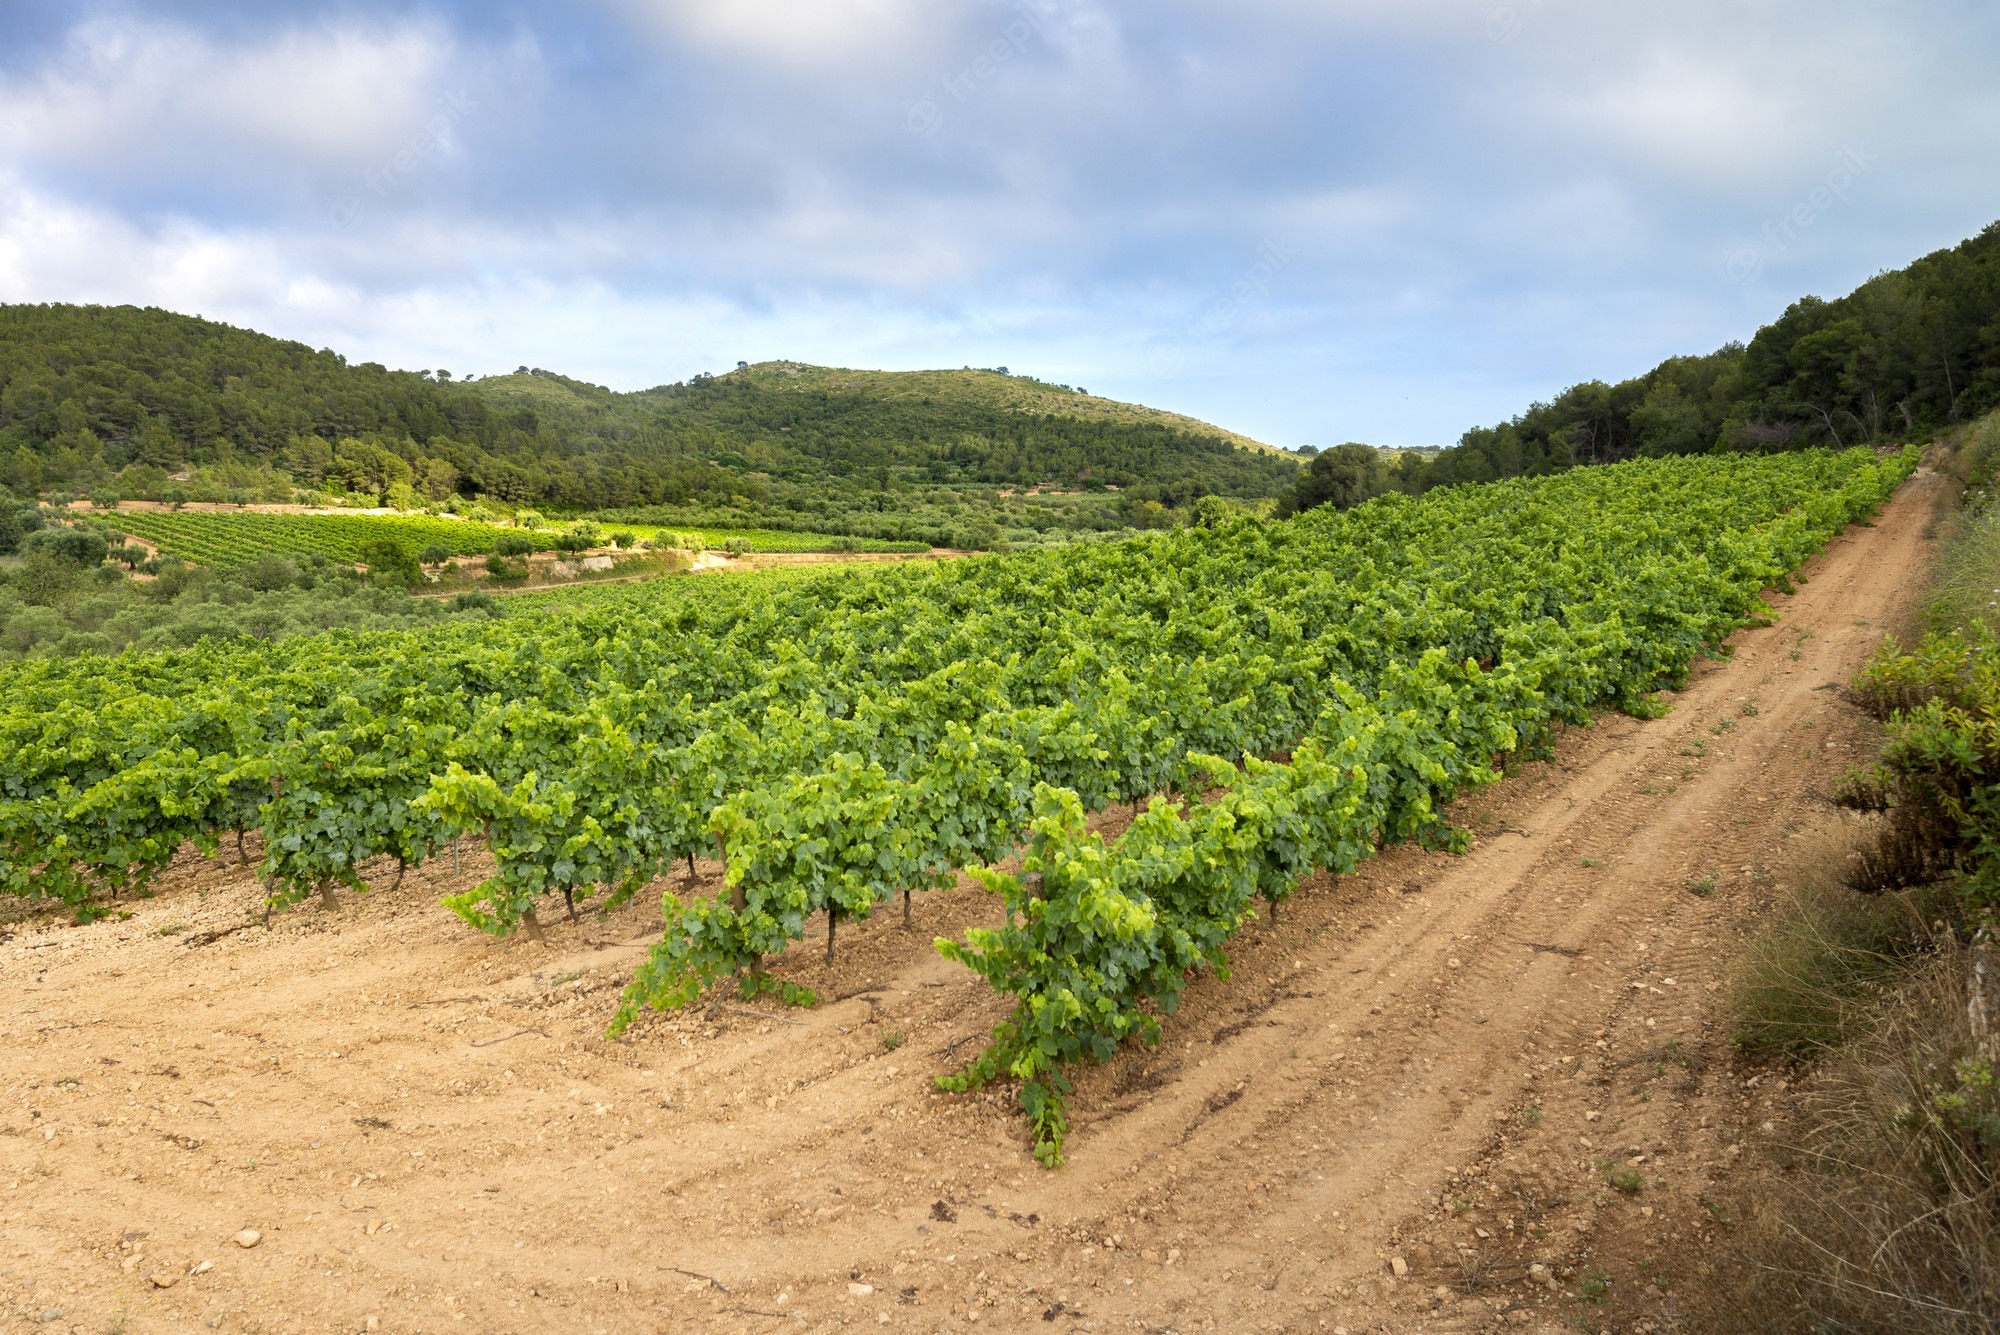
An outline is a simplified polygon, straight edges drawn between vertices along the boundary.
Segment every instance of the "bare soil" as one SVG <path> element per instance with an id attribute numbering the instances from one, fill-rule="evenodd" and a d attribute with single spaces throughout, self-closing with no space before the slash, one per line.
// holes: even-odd
<path id="1" fill-rule="evenodd" d="M 893 909 L 842 930 L 833 968 L 814 932 L 777 969 L 829 998 L 810 1012 L 730 1004 L 645 1019 L 616 1043 L 602 1036 L 629 971 L 659 930 L 654 903 L 551 926 L 549 946 L 483 938 L 435 904 L 484 873 L 472 852 L 412 872 L 400 887 L 255 923 L 259 889 L 246 868 L 188 857 L 130 917 L 83 928 L 17 921 L 0 958 L 0 1329 L 89 1331 L 816 1331 L 863 1326 L 893 1330 L 1296 1331 L 1687 1328 L 1678 1297 L 1717 1243 L 1710 1194 L 1767 1124 L 1768 1086 L 1745 1087 L 1718 1010 L 1733 948 L 1773 892 L 1791 841 L 1830 817 L 1831 785 L 1869 737 L 1844 685 L 1922 585 L 1931 476 L 1922 474 L 1878 519 L 1834 541 L 1771 626 L 1739 633 L 1726 660 L 1701 662 L 1659 720 L 1605 717 L 1456 812 L 1481 838 L 1462 858 L 1399 847 L 1347 878 L 1318 878 L 1233 950 L 1233 977 L 1198 980 L 1158 1048 L 1130 1050 L 1080 1077 L 1066 1169 L 1041 1171 L 1009 1094 L 946 1096 L 931 1081 L 971 1056 L 1005 1004 L 929 944 L 996 915 L 972 886 L 918 899 L 914 933 Z"/>

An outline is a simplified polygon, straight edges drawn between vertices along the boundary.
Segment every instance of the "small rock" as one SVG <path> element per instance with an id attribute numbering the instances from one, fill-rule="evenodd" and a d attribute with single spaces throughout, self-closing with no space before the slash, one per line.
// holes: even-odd
<path id="1" fill-rule="evenodd" d="M 1585 1112 L 1585 1120 L 1592 1123 L 1597 1122 L 1602 1114 L 1595 1111 Z"/>
<path id="2" fill-rule="evenodd" d="M 371 1332 L 376 1331 L 380 1329 L 380 1321 L 378 1316 L 370 1315 L 364 1320 L 364 1330 Z"/>
<path id="3" fill-rule="evenodd" d="M 45 1310 L 40 1314 L 39 1319 L 42 1323 L 50 1323 L 60 1320 L 63 1315 L 63 1309 L 58 1306 Z"/>
<path id="4" fill-rule="evenodd" d="M 1156 1251 L 1149 1249 L 1144 1249 L 1141 1254 L 1143 1260 L 1149 1263 L 1157 1263 L 1160 1258 Z"/>
<path id="5" fill-rule="evenodd" d="M 1408 1266 L 1406 1261 L 1402 1256 L 1392 1257 L 1389 1263 L 1389 1267 L 1393 1275 L 1398 1279 L 1408 1276 Z"/>
<path id="6" fill-rule="evenodd" d="M 1179 1262 L 1182 1254 L 1180 1250 L 1176 1248 L 1169 1248 L 1166 1254 L 1166 1263 L 1170 1265 Z"/>
<path id="7" fill-rule="evenodd" d="M 160 1271 L 152 1274 L 149 1278 L 154 1287 L 161 1289 L 167 1289 L 176 1285 L 180 1279 L 180 1275 L 170 1272 Z"/>
<path id="8" fill-rule="evenodd" d="M 850 1282 L 847 1289 L 852 1297 L 870 1297 L 874 1292 L 873 1286 L 865 1283 Z"/>
<path id="9" fill-rule="evenodd" d="M 210 1272 L 214 1267 L 214 1263 L 210 1260 L 205 1259 L 195 1266 L 191 1272 L 192 1275 L 200 1275 Z"/>
<path id="10" fill-rule="evenodd" d="M 1434 1296 L 1441 1300 L 1447 1300 L 1452 1296 L 1452 1292 L 1448 1286 L 1440 1285 L 1434 1291 Z"/>
<path id="11" fill-rule="evenodd" d="M 246 1228 L 234 1234 L 232 1239 L 239 1247 L 247 1249 L 254 1248 L 259 1245 L 262 1240 L 262 1233 L 255 1229 Z"/>

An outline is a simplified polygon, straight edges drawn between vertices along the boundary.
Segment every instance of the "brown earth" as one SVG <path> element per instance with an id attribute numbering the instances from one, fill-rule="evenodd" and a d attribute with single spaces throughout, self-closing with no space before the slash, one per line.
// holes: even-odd
<path id="1" fill-rule="evenodd" d="M 1717 1011 L 1732 948 L 1776 887 L 1792 841 L 1832 817 L 1826 793 L 1869 734 L 1840 689 L 1922 584 L 1930 476 L 1815 559 L 1775 625 L 1738 634 L 1730 659 L 1699 664 L 1663 719 L 1606 718 L 1458 809 L 1481 839 L 1463 858 L 1396 848 L 1345 879 L 1318 878 L 1233 951 L 1234 977 L 1199 979 L 1156 1050 L 1131 1050 L 1079 1079 L 1066 1169 L 1041 1171 L 1008 1095 L 943 1095 L 930 1080 L 966 1059 L 1006 1007 L 928 943 L 996 915 L 972 887 L 919 899 L 914 935 L 890 912 L 843 932 L 835 968 L 809 938 L 778 969 L 832 999 L 810 1012 L 731 1004 L 643 1020 L 620 1042 L 601 1037 L 627 974 L 659 926 L 650 904 L 551 928 L 549 947 L 478 937 L 435 904 L 482 873 L 472 854 L 412 872 L 402 887 L 254 925 L 258 886 L 243 867 L 188 860 L 127 918 L 79 929 L 31 920 L 0 946 L 0 1329 L 89 1331 L 815 1331 L 862 1326 L 892 1330 L 1297 1331 L 1686 1328 L 1676 1297 L 1717 1243 L 1708 1195 L 1765 1125 L 1765 1086 L 1744 1088 Z"/>

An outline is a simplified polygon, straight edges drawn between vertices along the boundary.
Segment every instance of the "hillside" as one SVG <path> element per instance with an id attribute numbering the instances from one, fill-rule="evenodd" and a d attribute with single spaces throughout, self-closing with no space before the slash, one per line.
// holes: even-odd
<path id="1" fill-rule="evenodd" d="M 886 400 L 939 400 L 986 408 L 997 413 L 1058 416 L 1162 427 L 1199 436 L 1220 438 L 1237 447 L 1270 454 L 1285 454 L 1275 447 L 1188 416 L 1092 395 L 1083 390 L 991 369 L 892 372 L 816 367 L 794 362 L 766 362 L 732 372 L 723 379 L 747 379 L 762 389 L 783 392 L 847 393 Z"/>
<path id="2" fill-rule="evenodd" d="M 445 370 L 399 371 L 225 325 L 154 308 L 0 305 L 0 482 L 18 491 L 84 490 L 118 483 L 129 495 L 160 491 L 173 474 L 205 468 L 263 496 L 292 487 L 377 495 L 406 503 L 485 495 L 504 503 L 593 510 L 664 506 L 787 512 L 824 511 L 829 494 L 852 490 L 1050 488 L 1181 505 L 1205 493 L 1254 498 L 1278 494 L 1297 469 L 1289 455 L 1191 419 L 988 372 L 863 373 L 777 364 L 624 394 L 539 369 L 468 382 Z"/>
<path id="3" fill-rule="evenodd" d="M 1673 357 L 1642 375 L 1613 384 L 1595 380 L 1577 385 L 1499 425 L 1468 430 L 1458 445 L 1425 464 L 1399 460 L 1414 489 L 1629 458 L 1700 452 L 1845 445 L 1917 436 L 1976 419 L 2000 405 L 2000 222 L 1969 240 L 1873 278 L 1838 298 L 1802 297 L 1745 343 L 1731 343 L 1709 354 Z"/>

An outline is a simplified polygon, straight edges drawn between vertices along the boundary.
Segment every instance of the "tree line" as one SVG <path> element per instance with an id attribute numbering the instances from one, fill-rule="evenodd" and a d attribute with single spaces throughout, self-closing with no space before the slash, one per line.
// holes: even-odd
<path id="1" fill-rule="evenodd" d="M 1391 460 L 1364 446 L 1342 446 L 1316 455 L 1280 507 L 1286 513 L 1326 504 L 1345 506 L 1390 490 L 1418 494 L 1437 486 L 1557 472 L 1574 466 L 1681 454 L 1764 451 L 1909 439 L 1982 416 L 2000 406 L 2000 222 L 1971 239 L 1874 278 L 1836 300 L 1803 297 L 1746 343 L 1731 343 L 1707 355 L 1672 357 L 1643 375 L 1611 385 L 1597 380 L 1573 386 L 1504 423 L 1467 430 L 1456 445 L 1429 457 L 1409 452 Z"/>
<path id="2" fill-rule="evenodd" d="M 1176 425 L 1018 412 L 950 396 L 779 390 L 737 376 L 709 377 L 626 395 L 537 368 L 471 381 L 446 370 L 399 371 L 211 321 L 156 309 L 62 305 L 0 305 L 0 483 L 24 494 L 95 490 L 119 483 L 157 495 L 192 469 L 235 470 L 249 500 L 287 484 L 416 505 L 482 495 L 507 503 L 589 510 L 642 506 L 782 507 L 825 491 L 936 485 L 969 488 L 1049 484 L 1103 494 L 1145 486 L 1165 503 L 1206 494 L 1272 497 L 1291 484 L 1297 464 Z"/>

